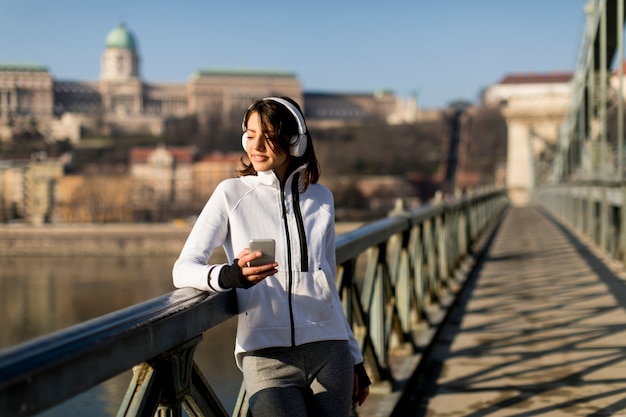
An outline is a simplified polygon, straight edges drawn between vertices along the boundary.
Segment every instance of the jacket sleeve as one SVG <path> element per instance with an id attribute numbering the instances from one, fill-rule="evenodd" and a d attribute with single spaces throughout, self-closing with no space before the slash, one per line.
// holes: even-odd
<path id="1" fill-rule="evenodd" d="M 224 183 L 220 183 L 213 193 L 198 217 L 184 245 L 178 258 L 174 264 L 172 273 L 174 286 L 178 288 L 191 287 L 201 290 L 215 292 L 227 290 L 219 286 L 218 281 L 219 273 L 224 264 L 209 265 L 209 261 L 215 250 L 224 244 L 228 234 L 228 212 L 224 196 Z"/>

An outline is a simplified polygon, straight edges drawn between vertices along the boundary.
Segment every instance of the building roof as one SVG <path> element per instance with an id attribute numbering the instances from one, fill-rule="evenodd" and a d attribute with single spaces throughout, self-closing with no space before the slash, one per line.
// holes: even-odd
<path id="1" fill-rule="evenodd" d="M 234 77 L 238 76 L 245 77 L 295 77 L 295 74 L 291 72 L 278 70 L 245 69 L 230 69 L 208 68 L 206 69 L 197 70 L 192 76 L 194 77 L 207 76 L 227 76 Z"/>
<path id="2" fill-rule="evenodd" d="M 522 73 L 508 74 L 501 80 L 499 84 L 536 84 L 559 83 L 566 83 L 570 81 L 575 73 L 571 72 L 551 72 L 549 73 Z"/>
<path id="3" fill-rule="evenodd" d="M 133 35 L 126 27 L 122 22 L 117 27 L 110 31 L 105 40 L 106 48 L 114 48 L 125 49 L 135 53 L 137 51 L 136 42 Z"/>
<path id="4" fill-rule="evenodd" d="M 0 63 L 0 71 L 9 71 L 32 72 L 48 72 L 48 69 L 45 67 L 37 64 L 17 63 Z"/>
<path id="5" fill-rule="evenodd" d="M 93 82 L 67 81 L 55 81 L 54 85 L 54 89 L 55 93 L 67 92 L 68 93 L 79 93 L 100 94 L 97 83 Z"/>

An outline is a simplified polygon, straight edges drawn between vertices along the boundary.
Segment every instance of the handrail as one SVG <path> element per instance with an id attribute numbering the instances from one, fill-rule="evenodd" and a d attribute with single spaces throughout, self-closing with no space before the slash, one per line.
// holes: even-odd
<path id="1" fill-rule="evenodd" d="M 182 342 L 192 339 L 208 329 L 236 315 L 234 297 L 229 293 L 211 294 L 186 287 L 153 299 L 88 321 L 0 352 L 0 416 L 20 416 L 33 415 L 70 398 L 136 365 L 173 349 Z"/>
<path id="2" fill-rule="evenodd" d="M 146 415 L 180 415 L 182 405 L 190 416 L 229 416 L 193 361 L 193 352 L 206 330 L 236 315 L 236 299 L 233 293 L 210 294 L 192 289 L 180 289 L 146 302 L 120 310 L 0 352 L 0 415 L 8 417 L 33 415 L 71 398 L 132 367 L 134 376 L 117 416 Z M 453 290 L 452 276 L 479 236 L 496 220 L 507 204 L 506 192 L 492 189 L 376 221 L 337 237 L 336 246 L 338 268 L 337 283 L 346 314 L 362 349 L 374 384 L 391 384 L 394 380 L 388 361 L 389 353 L 400 347 L 414 351 L 418 348 L 411 334 L 428 319 L 427 304 L 437 302 L 445 292 Z M 243 416 L 248 413 L 243 391 L 233 415 Z"/>

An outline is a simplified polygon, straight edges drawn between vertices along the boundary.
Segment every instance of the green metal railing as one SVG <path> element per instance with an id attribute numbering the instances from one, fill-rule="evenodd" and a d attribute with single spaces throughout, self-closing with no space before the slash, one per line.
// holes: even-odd
<path id="1" fill-rule="evenodd" d="M 30 416 L 59 404 L 132 367 L 132 380 L 117 416 L 181 416 L 183 407 L 189 416 L 229 416 L 193 360 L 194 351 L 204 332 L 236 315 L 236 300 L 233 293 L 210 294 L 191 289 L 180 289 L 171 293 L 0 352 L 0 413 L 3 417 Z M 346 314 L 363 351 L 371 378 L 375 384 L 391 386 L 395 379 L 389 363 L 390 354 L 412 354 L 419 349 L 415 336 L 432 324 L 429 320 L 430 308 L 455 291 L 459 284 L 455 276 L 481 236 L 496 222 L 509 203 L 503 190 L 483 190 L 409 212 L 398 213 L 339 236 L 336 245 L 338 267 L 337 284 Z M 243 390 L 232 415 L 243 416 L 248 414 Z"/>
<path id="2" fill-rule="evenodd" d="M 544 187 L 537 193 L 536 199 L 540 202 L 562 221 L 596 247 L 618 262 L 626 264 L 626 223 L 622 220 L 626 214 L 626 184 L 619 181 L 581 181 L 571 183 Z"/>

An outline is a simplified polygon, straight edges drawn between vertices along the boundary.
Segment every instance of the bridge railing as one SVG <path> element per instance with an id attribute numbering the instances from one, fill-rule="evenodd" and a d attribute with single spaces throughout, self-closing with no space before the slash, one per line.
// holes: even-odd
<path id="1" fill-rule="evenodd" d="M 624 222 L 626 206 L 626 183 L 617 180 L 611 181 L 594 180 L 596 181 L 580 181 L 555 185 L 547 185 L 540 188 L 536 194 L 536 200 L 540 202 L 561 220 L 594 245 L 616 261 L 625 264 L 626 260 L 626 222 Z"/>
<path id="2" fill-rule="evenodd" d="M 189 416 L 229 416 L 194 361 L 194 351 L 204 332 L 236 315 L 236 300 L 233 293 L 210 294 L 191 289 L 181 289 L 140 304 L 126 308 L 0 352 L 0 415 L 7 417 L 33 415 L 68 400 L 108 379 L 132 368 L 133 376 L 117 416 L 162 415 L 181 416 L 183 407 Z M 455 275 L 479 238 L 498 218 L 509 202 L 503 190 L 482 190 L 433 205 L 381 219 L 338 237 L 336 245 L 338 267 L 337 284 L 347 316 L 366 358 L 366 365 L 375 384 L 392 384 L 395 378 L 389 364 L 390 353 L 398 350 L 410 354 L 418 348 L 414 335 L 428 323 L 429 308 L 455 287 Z M 243 390 L 233 415 L 243 416 L 248 414 Z"/>

